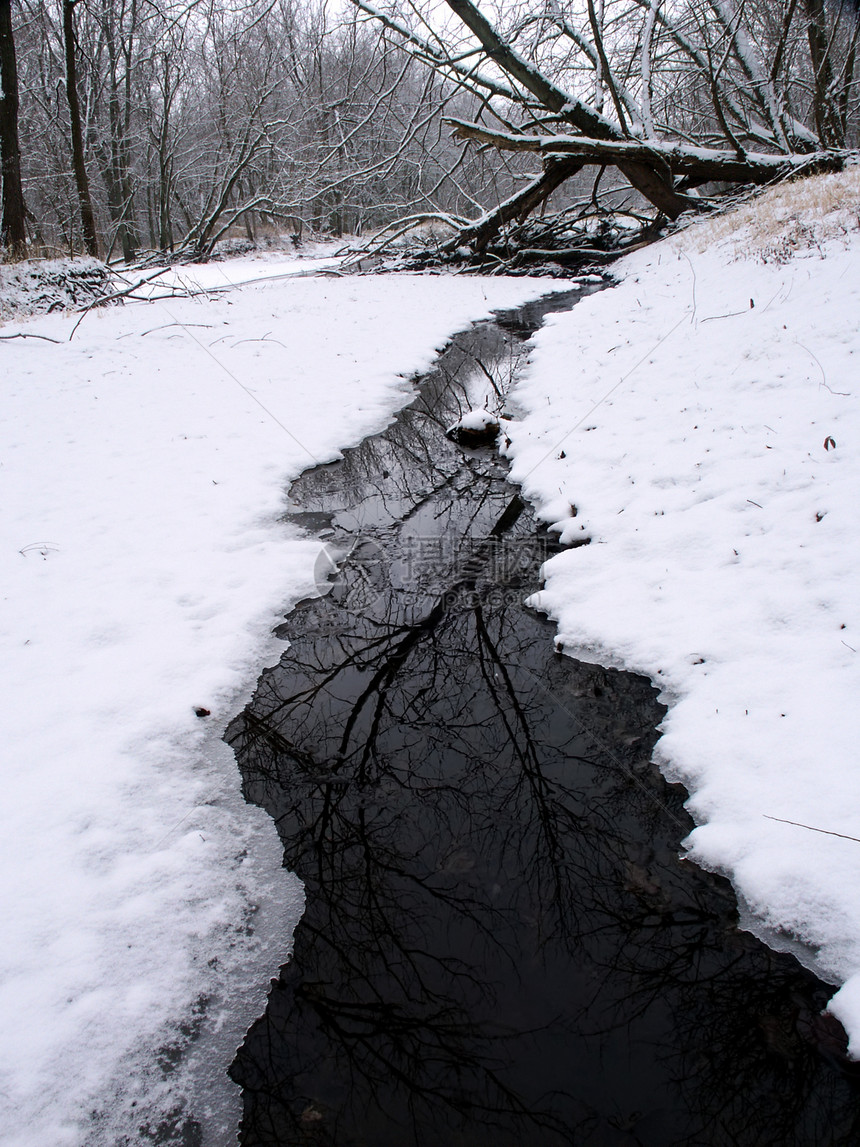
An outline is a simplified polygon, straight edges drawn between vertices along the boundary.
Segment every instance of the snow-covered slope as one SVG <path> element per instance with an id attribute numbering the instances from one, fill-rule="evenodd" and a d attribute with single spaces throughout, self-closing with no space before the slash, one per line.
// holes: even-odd
<path id="1" fill-rule="evenodd" d="M 698 826 L 686 843 L 698 863 L 730 874 L 759 931 L 775 943 L 787 935 L 802 941 L 821 975 L 842 987 L 831 1008 L 847 1025 L 855 1054 L 860 1051 L 860 523 L 860 168 L 775 190 L 737 214 L 702 223 L 615 266 L 620 284 L 547 321 L 516 399 L 528 415 L 509 429 L 514 477 L 566 540 L 592 542 L 551 559 L 538 604 L 556 619 L 565 651 L 646 673 L 661 685 L 669 711 L 657 752 L 665 773 L 685 783 Z"/>
<path id="2" fill-rule="evenodd" d="M 159 1119 L 189 1087 L 211 1097 L 205 1142 L 234 1138 L 218 1083 L 247 1023 L 261 1007 L 267 977 L 285 957 L 302 899 L 297 882 L 279 891 L 287 916 L 269 921 L 269 949 L 261 941 L 256 910 L 272 881 L 282 880 L 274 833 L 265 815 L 242 804 L 235 765 L 218 736 L 250 690 L 265 658 L 276 659 L 271 629 L 295 600 L 312 590 L 317 546 L 279 522 L 287 480 L 385 424 L 408 390 L 401 375 L 424 366 L 448 334 L 494 307 L 516 304 L 559 285 L 550 282 L 401 276 L 394 279 L 290 279 L 207 298 L 132 305 L 89 314 L 68 343 L 77 316 L 50 316 L 0 331 L 0 528 L 2 751 L 0 859 L 0 1137 L 4 1144 L 37 1147 L 150 1140 Z M 259 268 L 219 266 L 183 275 L 209 286 L 259 274 Z M 186 1068 L 200 1047 L 209 1047 L 210 1063 Z"/>

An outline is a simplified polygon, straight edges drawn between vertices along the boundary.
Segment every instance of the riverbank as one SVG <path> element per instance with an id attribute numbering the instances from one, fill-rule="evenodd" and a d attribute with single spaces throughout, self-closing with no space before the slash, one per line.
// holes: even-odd
<path id="1" fill-rule="evenodd" d="M 772 945 L 792 947 L 822 978 L 842 987 L 831 1005 L 860 1053 L 860 798 L 857 769 L 860 620 L 856 573 L 860 551 L 856 493 L 860 485 L 860 339 L 860 169 L 774 189 L 741 212 L 696 225 L 613 266 L 619 286 L 585 300 L 570 314 L 553 316 L 536 336 L 531 368 L 515 394 L 527 417 L 510 428 L 512 475 L 566 543 L 591 542 L 549 562 L 546 587 L 534 600 L 558 622 L 558 642 L 567 653 L 649 675 L 670 707 L 656 755 L 667 777 L 684 782 L 698 826 L 687 841 L 689 857 L 732 878 L 748 925 Z"/>
<path id="2" fill-rule="evenodd" d="M 225 1065 L 262 1002 L 267 977 L 284 953 L 301 906 L 301 888 L 286 881 L 268 819 L 242 802 L 234 763 L 219 735 L 250 694 L 260 665 L 277 657 L 272 629 L 296 600 L 312 591 L 318 545 L 281 521 L 286 485 L 305 467 L 336 458 L 342 448 L 383 427 L 409 393 L 409 373 L 425 366 L 450 333 L 482 315 L 558 287 L 555 283 L 402 276 L 395 278 L 288 279 L 229 292 L 91 312 L 68 343 L 77 315 L 57 314 L 2 329 L 42 337 L 3 341 L 0 564 L 4 589 L 2 680 L 4 756 L 0 858 L 4 926 L 0 957 L 4 1142 L 35 1147 L 145 1139 L 167 1115 L 182 1128 L 182 1095 L 191 1087 L 215 1110 L 229 1088 Z M 285 908 L 261 930 L 257 908 L 275 885 Z M 190 1080 L 189 1053 L 207 1045 L 211 1060 Z M 229 284 L 229 271 L 223 263 L 205 271 L 207 286 Z M 229 1011 L 239 983 L 257 984 Z"/>

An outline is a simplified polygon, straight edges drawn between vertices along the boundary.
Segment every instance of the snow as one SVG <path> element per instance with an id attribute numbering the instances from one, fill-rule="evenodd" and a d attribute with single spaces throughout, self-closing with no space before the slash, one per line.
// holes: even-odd
<path id="1" fill-rule="evenodd" d="M 135 294 L 156 299 L 163 296 L 165 292 L 185 288 L 192 290 L 217 291 L 253 283 L 303 275 L 339 274 L 343 259 L 336 253 L 344 244 L 330 241 L 305 242 L 301 247 L 288 253 L 277 249 L 263 249 L 223 259 L 215 259 L 204 264 L 152 267 L 140 272 L 125 272 L 124 277 L 130 284 L 145 280 L 144 287 Z"/>
<path id="2" fill-rule="evenodd" d="M 28 260 L 10 264 L 0 264 L 0 321 L 25 315 L 48 313 L 60 309 L 84 306 L 110 290 L 110 272 L 105 264 L 93 258 Z"/>
<path id="3" fill-rule="evenodd" d="M 78 316 L 57 313 L 1 329 L 52 338 L 2 341 L 0 449 L 3 743 L 0 1113 L 5 1144 L 33 1147 L 151 1141 L 166 1112 L 183 1107 L 204 1123 L 204 1143 L 230 1142 L 237 1104 L 223 1072 L 246 1024 L 261 1010 L 266 979 L 285 957 L 303 899 L 299 882 L 283 871 L 271 822 L 241 801 L 234 761 L 219 737 L 279 648 L 270 631 L 290 605 L 311 591 L 319 545 L 280 520 L 288 479 L 382 427 L 408 396 L 408 378 L 457 327 L 566 283 L 442 276 L 347 277 L 306 277 L 312 261 L 269 256 L 164 272 L 164 291 L 186 284 L 206 293 L 90 312 L 68 342 Z M 657 755 L 664 772 L 687 785 L 696 826 L 686 845 L 692 859 L 732 877 L 749 926 L 774 945 L 789 946 L 839 989 L 831 1005 L 860 1056 L 860 774 L 856 768 L 858 672 L 858 354 L 860 170 L 778 190 L 735 216 L 696 226 L 615 266 L 621 284 L 547 320 L 515 398 L 522 420 L 506 423 L 514 477 L 567 542 L 591 541 L 551 559 L 536 604 L 556 618 L 564 651 L 651 675 L 669 706 Z"/>
<path id="4" fill-rule="evenodd" d="M 737 216 L 702 224 L 635 254 L 613 268 L 621 283 L 546 321 L 515 399 L 524 417 L 508 426 L 513 477 L 566 542 L 585 542 L 547 562 L 545 587 L 532 601 L 558 622 L 558 640 L 566 653 L 650 675 L 669 707 L 656 757 L 667 775 L 685 783 L 696 827 L 686 842 L 689 857 L 735 882 L 747 926 L 776 946 L 790 946 L 838 991 L 831 1008 L 847 1027 L 853 1053 L 860 1056 L 860 727 L 860 614 L 856 573 L 860 560 L 857 491 L 860 486 L 860 232 L 860 172 L 854 171 L 772 194 Z"/>
<path id="5" fill-rule="evenodd" d="M 462 429 L 476 431 L 481 431 L 493 426 L 498 427 L 498 417 L 484 408 L 475 407 L 469 410 L 459 421 L 447 429 L 448 434 L 457 429 Z"/>
<path id="6" fill-rule="evenodd" d="M 242 279 L 269 278 L 238 290 L 92 311 L 68 340 L 79 315 L 54 314 L 3 328 L 0 457 L 2 615 L 0 630 L 0 690 L 3 696 L 2 935 L 0 942 L 0 1114 L 4 1144 L 32 1147 L 151 1141 L 158 1123 L 190 1094 L 189 1116 L 202 1119 L 206 1144 L 232 1141 L 237 1100 L 223 1073 L 248 1023 L 262 1008 L 265 983 L 285 958 L 303 900 L 299 882 L 281 871 L 275 832 L 263 813 L 242 803 L 234 761 L 219 736 L 248 697 L 261 667 L 279 655 L 271 630 L 295 601 L 311 592 L 319 544 L 280 521 L 288 480 L 382 427 L 409 396 L 408 374 L 427 365 L 448 334 L 488 312 L 563 286 L 559 282 L 400 275 L 394 278 L 296 277 L 297 261 L 272 259 L 169 272 L 208 290 Z M 19 331 L 61 341 L 7 339 Z"/>

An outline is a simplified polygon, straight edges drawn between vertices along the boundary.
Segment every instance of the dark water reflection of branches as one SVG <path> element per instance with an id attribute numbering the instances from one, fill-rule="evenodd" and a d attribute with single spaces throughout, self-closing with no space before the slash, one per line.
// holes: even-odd
<path id="1" fill-rule="evenodd" d="M 661 713 L 649 682 L 555 655 L 548 626 L 519 605 L 537 571 L 509 558 L 526 553 L 535 567 L 544 541 L 494 461 L 463 456 L 427 425 L 444 423 L 464 400 L 459 374 L 443 358 L 427 395 L 381 437 L 301 480 L 296 500 L 331 523 L 336 539 L 356 530 L 380 544 L 371 569 L 348 561 L 329 597 L 298 610 L 282 629 L 292 643 L 278 666 L 263 675 L 253 702 L 228 732 L 242 768 L 246 798 L 269 810 L 283 839 L 285 862 L 306 881 L 307 910 L 296 934 L 294 955 L 273 985 L 266 1013 L 251 1030 L 232 1070 L 245 1095 L 244 1143 L 385 1147 L 554 1147 L 564 1145 L 832 1145 L 860 1142 L 860 1111 L 851 1074 L 826 1055 L 833 1034 L 819 1015 L 829 992 L 789 958 L 772 953 L 738 929 L 729 887 L 676 858 L 688 828 L 681 790 L 668 786 L 649 763 Z M 508 371 L 516 340 L 493 329 L 481 335 L 481 362 Z M 405 565 L 402 553 L 432 526 L 448 542 L 436 561 Z"/>

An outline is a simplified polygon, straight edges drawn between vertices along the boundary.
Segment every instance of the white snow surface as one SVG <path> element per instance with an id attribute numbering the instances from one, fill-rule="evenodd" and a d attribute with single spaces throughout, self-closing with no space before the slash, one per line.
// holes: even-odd
<path id="1" fill-rule="evenodd" d="M 142 1141 L 185 1093 L 209 1095 L 208 1110 L 188 1109 L 204 1122 L 204 1143 L 231 1142 L 236 1115 L 224 1072 L 247 1023 L 262 1009 L 265 985 L 285 957 L 302 902 L 301 884 L 281 871 L 275 831 L 265 814 L 242 803 L 234 760 L 219 736 L 248 697 L 261 666 L 279 655 L 270 631 L 295 601 L 311 592 L 319 543 L 280 521 L 288 480 L 381 428 L 409 397 L 409 373 L 426 366 L 449 334 L 489 312 L 566 285 L 559 282 L 400 275 L 392 278 L 286 278 L 216 295 L 134 304 L 89 313 L 69 342 L 78 315 L 51 315 L 0 330 L 44 337 L 2 341 L 0 465 L 2 599 L 0 689 L 3 698 L 0 986 L 0 1137 L 5 1145 L 41 1147 Z M 272 259 L 249 268 L 224 264 L 181 273 L 203 286 L 281 273 Z"/>
<path id="2" fill-rule="evenodd" d="M 122 275 L 122 285 L 143 284 L 134 291 L 135 295 L 158 299 L 177 288 L 200 289 L 214 292 L 254 282 L 272 281 L 284 278 L 327 273 L 338 275 L 343 261 L 336 253 L 341 245 L 329 240 L 305 244 L 295 251 L 271 250 L 263 249 L 232 257 L 215 259 L 205 264 L 179 264 L 136 271 L 126 270 Z"/>
<path id="3" fill-rule="evenodd" d="M 857 570 L 860 557 L 860 240 L 857 208 L 847 212 L 836 183 L 830 217 L 794 215 L 791 228 L 770 217 L 767 241 L 745 225 L 756 213 L 696 226 L 613 267 L 621 283 L 548 320 L 537 336 L 528 372 L 514 393 L 524 419 L 507 425 L 514 477 L 566 542 L 590 541 L 547 562 L 545 587 L 532 601 L 558 622 L 558 640 L 569 654 L 647 674 L 660 686 L 668 711 L 656 754 L 665 774 L 686 784 L 696 826 L 685 845 L 700 865 L 730 875 L 746 910 L 746 925 L 777 946 L 791 938 L 803 944 L 800 954 L 825 980 L 842 986 L 831 1006 L 849 1032 L 852 1054 L 860 1055 L 860 620 Z"/>
<path id="4" fill-rule="evenodd" d="M 471 409 L 457 422 L 448 428 L 448 433 L 457 428 L 480 431 L 494 425 L 498 426 L 498 416 L 481 407 L 476 407 Z"/>

